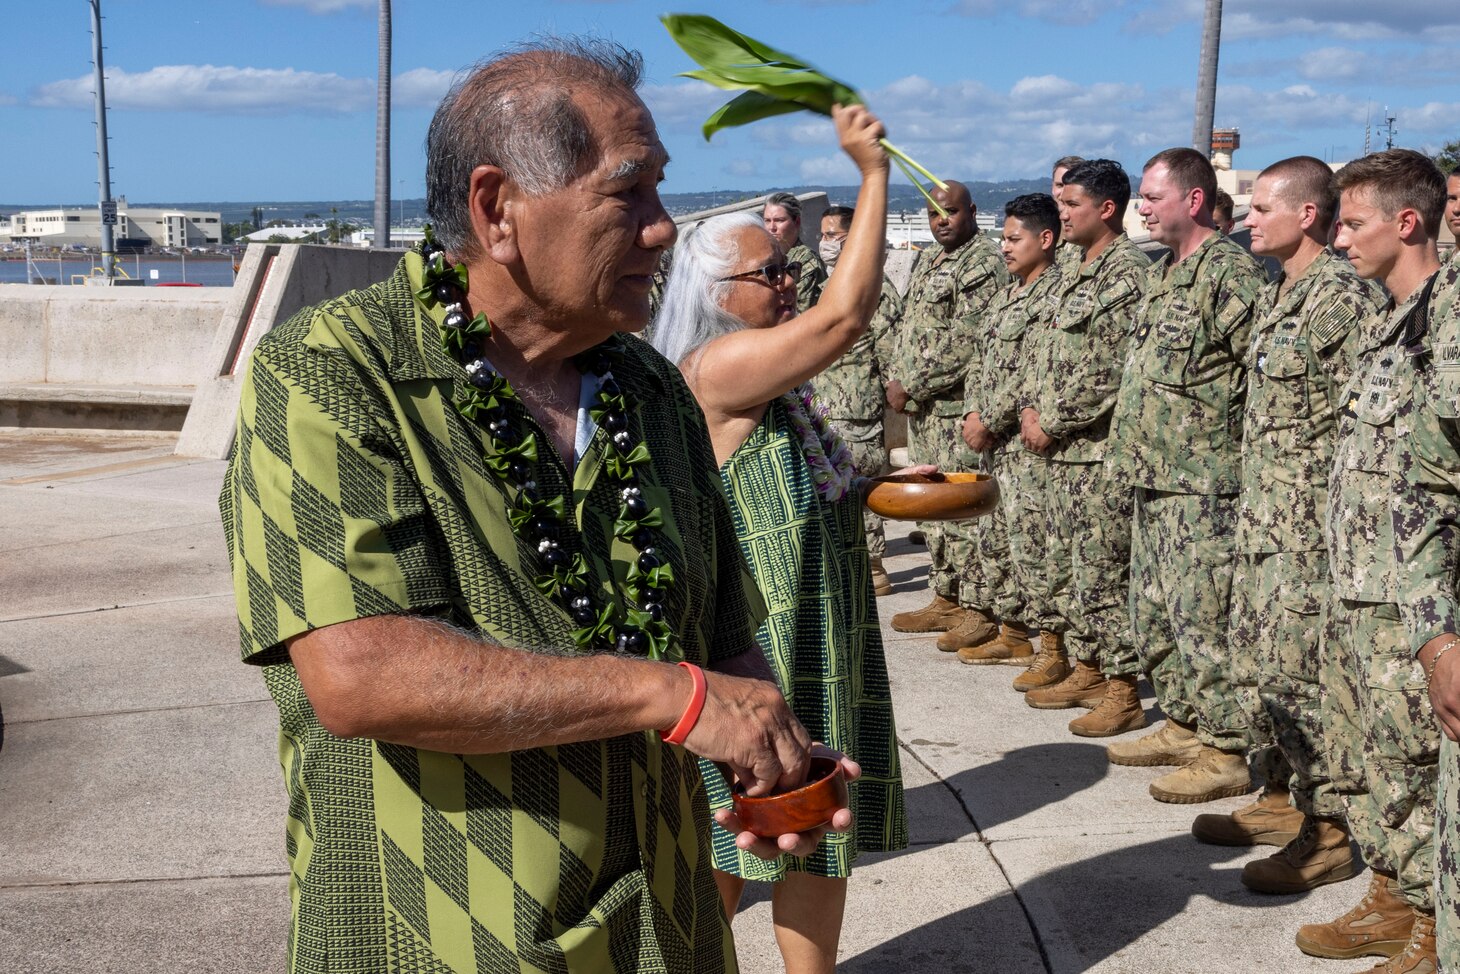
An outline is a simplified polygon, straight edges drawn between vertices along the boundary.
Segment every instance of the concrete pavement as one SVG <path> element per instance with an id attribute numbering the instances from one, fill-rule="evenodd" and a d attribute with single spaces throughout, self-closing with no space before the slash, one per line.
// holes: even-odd
<path id="1" fill-rule="evenodd" d="M 237 662 L 236 622 L 215 502 L 223 463 L 174 459 L 168 436 L 61 434 L 0 429 L 0 698 L 5 724 L 0 760 L 0 970 L 8 974 L 145 971 L 260 972 L 281 970 L 288 906 L 283 844 L 284 797 L 275 754 L 275 712 L 257 673 Z M 1160 770 L 1109 766 L 1101 744 L 1068 736 L 1064 726 L 1077 712 L 1035 712 L 1008 688 L 1015 667 L 969 667 L 935 650 L 933 637 L 896 634 L 885 628 L 908 789 L 913 845 L 901 853 L 864 857 L 852 881 L 839 969 L 854 972 L 1171 972 L 1283 971 L 1346 974 L 1368 964 L 1307 959 L 1291 943 L 1298 924 L 1334 917 L 1360 898 L 1368 875 L 1303 896 L 1264 897 L 1247 892 L 1236 879 L 1244 861 L 1271 852 L 1199 846 L 1186 832 L 1194 813 L 1243 805 L 1236 799 L 1204 806 L 1166 806 L 1148 798 L 1145 786 Z M 752 883 L 735 929 L 745 972 L 777 970 L 768 889 Z M 878 603 L 884 617 L 925 602 L 926 555 L 896 527 L 888 563 L 897 591 Z"/>

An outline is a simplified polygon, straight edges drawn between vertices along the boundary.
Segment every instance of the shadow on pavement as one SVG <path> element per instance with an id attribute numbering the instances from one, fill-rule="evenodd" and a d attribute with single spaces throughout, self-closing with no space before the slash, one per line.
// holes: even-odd
<path id="1" fill-rule="evenodd" d="M 1103 745 L 1070 741 L 1032 745 L 1009 751 L 997 760 L 956 774 L 941 782 L 928 784 L 912 790 L 908 795 L 908 804 L 937 801 L 937 796 L 921 794 L 929 789 L 951 788 L 974 820 L 968 831 L 986 831 L 996 826 L 1019 819 L 1028 813 L 1063 800 L 1098 783 L 1106 776 L 1110 767 Z M 1072 715 L 1083 711 L 1071 710 Z"/>
<path id="2" fill-rule="evenodd" d="M 1253 909 L 1287 905 L 1295 896 L 1257 896 L 1239 885 L 1240 868 L 1222 866 L 1251 850 L 1203 845 L 1182 834 L 1139 845 L 1120 848 L 1041 874 L 1016 885 L 1016 891 L 933 920 L 839 963 L 838 971 L 871 973 L 892 970 L 932 970 L 919 957 L 933 963 L 940 972 L 981 972 L 988 969 L 981 957 L 992 952 L 990 944 L 1031 939 L 1028 927 L 1010 928 L 1008 899 L 1017 896 L 1038 930 L 1045 931 L 1043 949 L 1051 951 L 1051 969 L 1067 974 L 1087 971 L 1190 908 L 1201 909 L 1194 901 L 1203 897 Z M 934 957 L 926 957 L 931 945 L 947 945 Z"/>

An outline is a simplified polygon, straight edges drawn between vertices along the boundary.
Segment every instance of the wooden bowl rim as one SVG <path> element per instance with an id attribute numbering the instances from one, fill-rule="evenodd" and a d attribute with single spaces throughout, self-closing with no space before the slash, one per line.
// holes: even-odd
<path id="1" fill-rule="evenodd" d="M 819 756 L 811 758 L 811 769 L 815 770 L 818 766 L 830 766 L 824 773 L 793 790 L 758 796 L 745 795 L 743 783 L 737 783 L 733 793 L 734 800 L 738 803 L 748 803 L 754 805 L 761 805 L 775 802 L 805 793 L 812 789 L 824 786 L 841 773 L 841 763 L 835 759 L 823 756 Z"/>

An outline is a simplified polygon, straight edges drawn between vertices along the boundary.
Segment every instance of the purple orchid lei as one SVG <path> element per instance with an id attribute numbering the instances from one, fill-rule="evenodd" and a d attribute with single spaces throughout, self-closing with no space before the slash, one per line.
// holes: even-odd
<path id="1" fill-rule="evenodd" d="M 811 472 L 818 492 L 827 503 L 835 503 L 844 497 L 852 485 L 855 471 L 851 452 L 839 434 L 827 421 L 827 409 L 816 397 L 810 384 L 804 384 L 781 396 L 787 415 L 797 435 L 803 456 Z"/>

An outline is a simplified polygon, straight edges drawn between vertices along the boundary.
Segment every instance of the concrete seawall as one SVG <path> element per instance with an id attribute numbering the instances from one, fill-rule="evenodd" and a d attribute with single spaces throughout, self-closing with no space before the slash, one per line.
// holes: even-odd
<path id="1" fill-rule="evenodd" d="M 0 426 L 180 429 L 201 365 L 231 294 L 229 288 L 94 288 L 0 284 Z"/>

